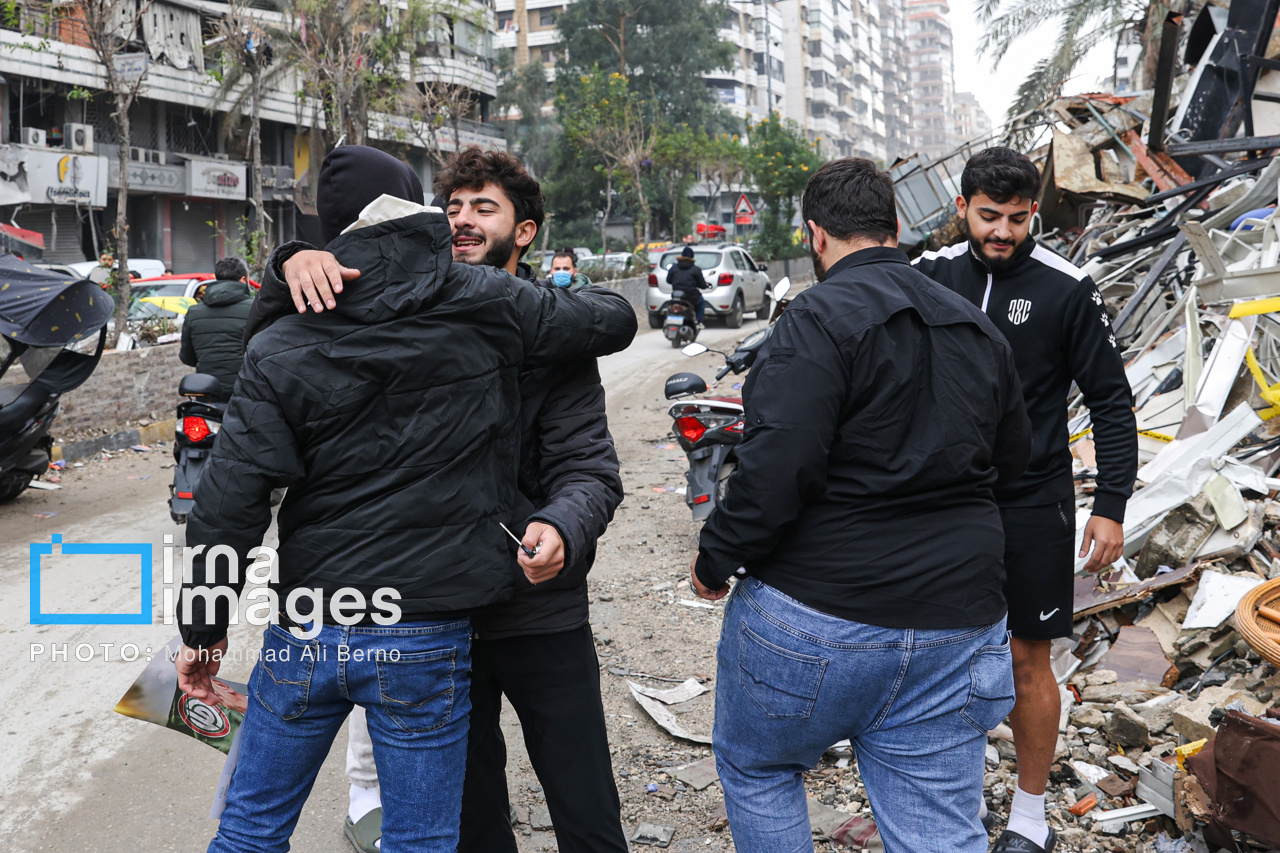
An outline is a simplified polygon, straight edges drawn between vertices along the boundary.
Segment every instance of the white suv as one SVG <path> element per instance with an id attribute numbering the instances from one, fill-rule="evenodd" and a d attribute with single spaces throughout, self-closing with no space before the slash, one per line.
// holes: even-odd
<path id="1" fill-rule="evenodd" d="M 730 245 L 716 247 L 694 246 L 694 263 L 702 272 L 709 286 L 702 293 L 707 305 L 706 317 L 719 316 L 728 328 L 740 328 L 744 313 L 754 311 L 759 316 L 766 316 L 769 309 L 769 297 L 765 294 L 770 283 L 764 264 L 756 265 L 743 248 Z M 646 299 L 650 328 L 661 328 L 666 305 L 671 299 L 671 289 L 666 280 L 667 272 L 679 258 L 682 248 L 675 248 L 662 254 L 657 265 L 649 275 Z"/>

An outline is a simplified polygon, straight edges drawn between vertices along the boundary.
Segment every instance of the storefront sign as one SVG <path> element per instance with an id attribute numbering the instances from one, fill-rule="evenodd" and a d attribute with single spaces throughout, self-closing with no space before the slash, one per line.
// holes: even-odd
<path id="1" fill-rule="evenodd" d="M 28 192 L 32 203 L 41 203 L 104 207 L 107 200 L 108 163 L 105 157 L 80 153 L 68 153 L 61 149 L 42 149 L 21 147 L 20 152 L 27 181 Z"/>
<path id="2" fill-rule="evenodd" d="M 234 200 L 245 200 L 247 196 L 246 164 L 242 162 L 192 159 L 188 161 L 186 168 L 186 188 L 188 196 Z"/>
<path id="3" fill-rule="evenodd" d="M 131 194 L 140 193 L 183 193 L 186 189 L 186 171 L 184 166 L 130 162 L 128 170 L 129 190 Z M 117 160 L 110 160 L 109 184 L 113 187 L 119 187 L 119 169 Z"/>

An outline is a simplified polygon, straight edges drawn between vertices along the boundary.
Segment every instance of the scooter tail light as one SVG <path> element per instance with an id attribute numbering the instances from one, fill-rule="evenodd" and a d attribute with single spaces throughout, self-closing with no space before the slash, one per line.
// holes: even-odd
<path id="1" fill-rule="evenodd" d="M 207 422 L 203 417 L 193 416 L 188 416 L 183 419 L 182 431 L 190 441 L 199 442 L 208 437 L 212 432 Z"/>
<path id="2" fill-rule="evenodd" d="M 193 499 L 193 492 L 177 492 L 176 496 L 181 499 Z"/>
<path id="3" fill-rule="evenodd" d="M 718 275 L 717 286 L 722 286 L 732 284 L 734 280 L 734 277 L 732 273 L 722 273 Z"/>
<path id="4" fill-rule="evenodd" d="M 701 439 L 708 428 L 699 419 L 693 416 L 684 416 L 676 419 L 676 429 L 679 434 L 688 441 L 695 443 Z"/>
<path id="5" fill-rule="evenodd" d="M 710 500 L 710 494 L 700 495 L 695 497 L 693 501 L 694 505 L 706 503 Z"/>

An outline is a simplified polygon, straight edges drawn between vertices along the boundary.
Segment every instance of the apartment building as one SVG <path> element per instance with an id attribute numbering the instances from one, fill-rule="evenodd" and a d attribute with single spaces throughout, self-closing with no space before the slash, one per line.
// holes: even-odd
<path id="1" fill-rule="evenodd" d="M 991 119 L 979 103 L 975 95 L 969 92 L 960 92 L 955 94 L 955 136 L 958 143 L 983 137 L 989 135 L 994 128 Z"/>
<path id="2" fill-rule="evenodd" d="M 48 31 L 30 35 L 31 21 L 48 10 L 48 2 L 18 0 L 18 19 L 0 22 L 0 220 L 35 234 L 23 250 L 48 262 L 70 263 L 97 258 L 113 225 L 122 169 L 127 170 L 130 256 L 162 259 L 175 273 L 210 272 L 216 259 L 234 249 L 240 223 L 250 212 L 250 165 L 243 134 L 228 134 L 226 105 L 215 100 L 217 85 L 205 66 L 204 44 L 228 6 L 212 0 L 151 0 L 145 20 L 131 36 L 143 50 L 118 55 L 122 65 L 138 62 L 147 67 L 144 89 L 131 110 L 131 145 L 128 161 L 121 164 L 110 100 L 103 93 L 107 74 L 71 15 L 58 17 Z M 288 73 L 266 88 L 261 101 L 262 179 L 265 213 L 274 242 L 293 239 L 310 203 L 299 194 L 298 179 L 311 165 L 310 122 L 324 119 L 315 104 L 299 101 L 297 78 Z M 439 29 L 406 69 L 406 80 L 444 79 L 471 87 L 481 116 L 496 93 L 490 32 L 472 25 L 470 13 Z M 397 131 L 406 119 L 374 114 L 370 119 L 370 144 L 387 146 L 406 158 L 429 184 L 431 169 L 423 141 Z M 480 121 L 465 121 L 437 142 L 444 151 L 461 144 L 504 145 L 501 131 Z M 266 18 L 280 21 L 280 12 L 255 11 Z"/>
<path id="3" fill-rule="evenodd" d="M 955 117 L 954 61 L 951 26 L 948 19 L 949 7 L 945 0 L 905 0 L 910 69 L 911 129 L 910 139 L 913 151 L 930 160 L 946 156 L 957 144 Z"/>

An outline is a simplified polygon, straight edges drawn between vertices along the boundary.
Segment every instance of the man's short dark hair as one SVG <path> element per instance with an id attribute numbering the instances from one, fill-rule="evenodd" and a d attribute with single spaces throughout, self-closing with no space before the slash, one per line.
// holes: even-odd
<path id="1" fill-rule="evenodd" d="M 234 281 L 249 276 L 249 269 L 247 264 L 243 259 L 236 257 L 225 257 L 215 262 L 214 273 L 216 279 Z"/>
<path id="2" fill-rule="evenodd" d="M 470 146 L 455 153 L 435 177 L 433 188 L 436 195 L 448 200 L 454 192 L 464 189 L 478 190 L 488 183 L 498 184 L 513 205 L 516 223 L 532 220 L 540 231 L 545 220 L 545 200 L 538 181 L 533 178 L 518 158 L 504 151 L 483 149 L 477 146 Z M 528 246 L 521 249 L 522 256 Z"/>
<path id="3" fill-rule="evenodd" d="M 575 253 L 569 250 L 565 250 L 561 249 L 553 254 L 552 263 L 561 258 L 567 258 L 570 262 L 573 268 L 577 269 L 577 257 Z"/>
<path id="4" fill-rule="evenodd" d="M 883 243 L 898 236 L 898 220 L 892 179 L 871 161 L 863 158 L 845 158 L 827 162 L 809 180 L 802 198 L 802 214 L 805 222 L 813 221 L 835 239 L 842 241 L 857 237 Z"/>
<path id="5" fill-rule="evenodd" d="M 969 159 L 963 171 L 961 179 L 961 195 L 968 202 L 976 193 L 981 192 L 1001 205 L 1015 198 L 1035 200 L 1039 194 L 1041 178 L 1039 171 L 1027 156 L 1010 148 L 997 146 L 982 150 Z"/>

